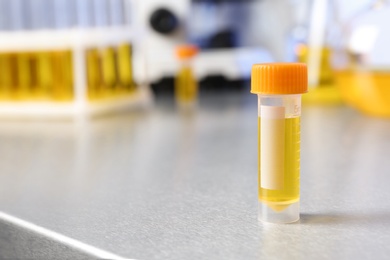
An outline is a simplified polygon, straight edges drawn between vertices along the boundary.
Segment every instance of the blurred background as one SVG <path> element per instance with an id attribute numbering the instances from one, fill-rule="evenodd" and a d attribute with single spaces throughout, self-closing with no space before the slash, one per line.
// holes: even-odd
<path id="1" fill-rule="evenodd" d="M 309 83 L 312 89 L 304 98 L 306 103 L 321 104 L 337 104 L 346 103 L 368 114 L 382 116 L 390 116 L 388 84 L 389 76 L 390 53 L 388 49 L 390 38 L 387 26 L 390 9 L 388 0 L 335 1 L 331 0 L 195 0 L 167 1 L 149 0 L 145 1 L 123 0 L 18 0 L 12 1 L 0 0 L 0 115 L 22 116 L 66 116 L 77 114 L 99 114 L 105 111 L 118 111 L 128 107 L 135 107 L 151 104 L 152 96 L 182 96 L 186 87 L 175 89 L 175 84 L 191 86 L 188 91 L 189 99 L 197 99 L 198 89 L 207 90 L 247 89 L 252 63 L 305 61 L 309 67 Z"/>
<path id="2" fill-rule="evenodd" d="M 184 42 L 197 45 L 201 51 L 194 60 L 193 69 L 202 89 L 231 86 L 238 88 L 243 87 L 242 81 L 249 81 L 251 64 L 262 62 L 288 62 L 295 61 L 306 62 L 309 67 L 309 81 L 311 88 L 310 94 L 304 96 L 305 102 L 317 104 L 338 104 L 345 102 L 369 114 L 389 116 L 388 102 L 388 67 L 390 63 L 390 55 L 387 47 L 390 40 L 386 27 L 389 12 L 388 1 L 290 1 L 276 0 L 218 1 L 195 0 L 191 1 L 171 2 L 145 1 L 141 15 L 141 23 L 146 24 L 147 38 L 147 59 L 149 66 L 149 75 L 153 88 L 156 92 L 173 86 L 173 78 L 178 70 L 171 54 L 176 45 Z M 161 20 L 153 18 L 160 16 Z M 163 24 L 167 27 L 162 30 Z"/>
<path id="3" fill-rule="evenodd" d="M 226 238 L 246 238 L 245 234 L 262 233 L 248 225 L 234 235 L 230 234 L 235 219 L 245 220 L 237 223 L 254 223 L 257 182 L 257 97 L 249 93 L 251 67 L 254 63 L 273 62 L 305 62 L 308 66 L 309 93 L 303 95 L 302 134 L 302 205 L 306 220 L 320 212 L 320 219 L 337 219 L 333 223 L 342 224 L 350 221 L 321 215 L 332 207 L 337 216 L 353 211 L 366 212 L 367 206 L 388 209 L 388 170 L 390 166 L 387 157 L 390 137 L 390 0 L 0 0 L 0 210 L 93 244 L 129 255 L 138 251 L 140 258 L 167 258 L 161 252 L 177 253 L 176 242 L 193 240 L 207 250 L 216 245 L 216 236 L 203 228 L 225 235 L 218 243 L 227 247 L 220 252 L 235 250 L 229 257 L 238 259 L 247 252 L 238 247 L 244 243 L 233 240 L 226 242 Z M 354 237 L 350 230 L 342 232 L 323 236 L 331 239 L 332 252 L 343 252 L 345 242 Z M 309 245 L 318 240 L 318 233 L 308 237 L 309 229 L 296 230 L 298 239 L 288 240 L 281 252 L 290 247 L 290 241 Z M 356 240 L 366 235 L 358 228 Z M 369 213 L 364 220 L 364 224 L 373 222 Z M 256 242 L 252 251 L 257 253 L 260 242 Z M 182 248 L 198 252 L 186 243 Z M 384 218 L 387 227 L 389 216 L 385 211 Z M 332 231 L 327 225 L 323 230 Z M 373 238 L 369 245 L 378 241 Z M 332 249 L 339 244 L 340 250 Z"/>

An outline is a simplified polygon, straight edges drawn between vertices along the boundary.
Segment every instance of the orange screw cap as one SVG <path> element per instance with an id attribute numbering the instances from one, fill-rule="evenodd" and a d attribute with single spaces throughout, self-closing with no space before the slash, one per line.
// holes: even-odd
<path id="1" fill-rule="evenodd" d="M 183 59 L 190 58 L 194 56 L 198 53 L 199 50 L 197 46 L 188 44 L 186 45 L 181 45 L 176 48 L 176 54 L 179 59 Z"/>
<path id="2" fill-rule="evenodd" d="M 258 94 L 299 94 L 306 93 L 308 85 L 307 81 L 307 66 L 303 63 L 266 63 L 262 64 L 255 64 L 252 66 L 251 81 L 251 93 Z"/>

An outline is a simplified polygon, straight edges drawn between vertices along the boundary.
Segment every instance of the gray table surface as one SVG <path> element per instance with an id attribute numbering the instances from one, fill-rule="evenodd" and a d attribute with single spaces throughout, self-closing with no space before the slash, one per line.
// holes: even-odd
<path id="1" fill-rule="evenodd" d="M 301 219 L 298 223 L 286 225 L 265 224 L 257 222 L 257 101 L 256 96 L 238 93 L 203 96 L 199 110 L 190 115 L 180 113 L 167 101 L 158 103 L 152 110 L 96 119 L 88 122 L 1 121 L 0 126 L 0 212 L 89 245 L 125 258 L 148 259 L 352 259 L 390 259 L 390 120 L 366 117 L 349 108 L 307 106 L 303 108 L 301 158 Z M 15 224 L 3 219 L 0 228 L 0 258 L 17 256 L 32 257 L 54 257 L 55 253 L 38 254 L 31 248 L 23 253 L 21 248 L 29 247 L 31 241 L 40 242 L 32 238 L 20 244 L 21 239 L 13 241 L 6 231 Z M 81 251 L 79 257 L 92 256 L 77 248 Z M 51 240 L 50 236 L 41 235 L 40 239 Z"/>

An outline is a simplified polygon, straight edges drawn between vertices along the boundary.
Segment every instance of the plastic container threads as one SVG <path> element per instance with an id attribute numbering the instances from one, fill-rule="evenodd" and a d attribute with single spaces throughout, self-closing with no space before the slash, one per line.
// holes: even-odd
<path id="1" fill-rule="evenodd" d="M 197 100 L 198 90 L 198 85 L 192 69 L 192 60 L 194 56 L 198 53 L 198 47 L 191 45 L 185 45 L 179 46 L 176 50 L 176 54 L 181 63 L 178 74 L 175 80 L 175 97 L 177 104 L 181 107 L 190 107 L 195 105 Z"/>
<path id="2" fill-rule="evenodd" d="M 258 180 L 259 220 L 274 223 L 290 223 L 299 220 L 300 141 L 301 94 L 307 93 L 307 69 L 305 64 L 299 63 L 271 63 L 267 64 L 256 64 L 252 66 L 251 93 L 258 95 Z"/>

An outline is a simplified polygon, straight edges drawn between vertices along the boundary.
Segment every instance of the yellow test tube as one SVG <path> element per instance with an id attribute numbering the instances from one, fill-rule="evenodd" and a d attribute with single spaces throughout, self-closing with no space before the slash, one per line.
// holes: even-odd
<path id="1" fill-rule="evenodd" d="M 11 93 L 13 86 L 14 88 L 14 83 L 12 67 L 12 61 L 14 58 L 12 54 L 8 53 L 0 53 L 0 98 L 3 100 L 7 100 L 11 98 Z"/>
<path id="2" fill-rule="evenodd" d="M 320 87 L 332 85 L 334 82 L 334 74 L 331 61 L 332 55 L 332 51 L 330 47 L 320 47 L 317 49 L 310 50 L 307 45 L 302 44 L 297 46 L 296 53 L 298 62 L 307 63 L 312 52 L 317 52 L 319 56 L 319 61 L 318 82 L 318 86 L 310 86 L 313 87 Z"/>
<path id="3" fill-rule="evenodd" d="M 176 50 L 176 55 L 180 61 L 180 67 L 177 76 L 175 80 L 175 99 L 179 106 L 183 106 L 192 105 L 196 103 L 198 92 L 198 85 L 192 69 L 192 61 L 193 57 L 197 54 L 198 50 L 197 46 L 189 45 L 179 46 Z"/>
<path id="4" fill-rule="evenodd" d="M 86 53 L 86 68 L 87 76 L 88 96 L 90 100 L 94 100 L 98 98 L 100 90 L 102 86 L 102 81 L 101 70 L 99 53 L 97 49 L 89 49 Z"/>
<path id="5" fill-rule="evenodd" d="M 116 53 L 113 47 L 107 47 L 102 50 L 102 70 L 104 84 L 103 95 L 106 96 L 110 96 L 114 93 L 115 87 L 117 83 L 117 71 L 116 64 L 117 66 L 116 57 Z"/>
<path id="6" fill-rule="evenodd" d="M 51 99 L 52 97 L 53 79 L 53 66 L 51 56 L 52 58 L 52 52 L 46 51 L 39 51 L 41 52 L 37 52 L 37 64 L 38 70 L 37 74 L 38 78 L 38 88 L 37 92 L 39 93 L 38 95 L 46 99 Z"/>
<path id="7" fill-rule="evenodd" d="M 53 85 L 53 99 L 60 101 L 67 101 L 72 100 L 73 96 L 73 83 L 72 60 L 72 54 L 70 50 L 61 50 L 59 51 L 53 51 L 52 56 Z"/>
<path id="8" fill-rule="evenodd" d="M 332 55 L 332 49 L 326 46 L 310 49 L 306 45 L 302 44 L 303 45 L 298 45 L 296 50 L 298 62 L 308 63 L 311 57 L 318 55 L 318 68 L 316 84 L 310 85 L 309 88 L 310 90 L 308 94 L 303 97 L 303 103 L 336 105 L 342 103 L 342 100 L 339 89 L 335 86 L 335 74 L 333 70 L 331 61 Z"/>
<path id="9" fill-rule="evenodd" d="M 259 220 L 274 223 L 290 223 L 299 220 L 300 158 L 300 127 L 301 105 L 301 94 L 307 92 L 307 69 L 304 63 L 269 63 L 267 64 L 256 64 L 252 66 L 251 93 L 258 95 L 258 189 L 259 211 Z"/>
<path id="10" fill-rule="evenodd" d="M 26 99 L 31 98 L 32 74 L 30 58 L 30 54 L 26 52 L 21 52 L 17 54 L 17 72 L 18 78 L 17 80 L 18 84 L 17 95 L 18 99 Z"/>
<path id="11" fill-rule="evenodd" d="M 130 92 L 134 90 L 135 90 L 135 85 L 133 81 L 132 55 L 132 49 L 131 45 L 126 43 L 127 44 L 123 44 L 119 45 L 118 50 L 118 55 L 117 60 L 118 64 L 117 69 L 118 67 L 119 78 L 120 82 L 121 90 L 124 90 L 126 92 Z"/>

